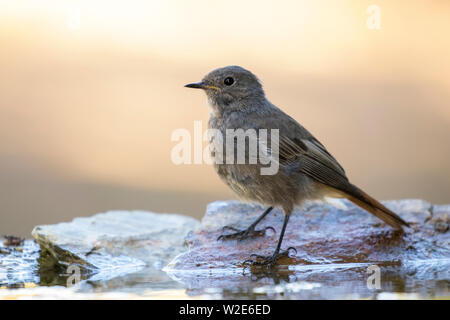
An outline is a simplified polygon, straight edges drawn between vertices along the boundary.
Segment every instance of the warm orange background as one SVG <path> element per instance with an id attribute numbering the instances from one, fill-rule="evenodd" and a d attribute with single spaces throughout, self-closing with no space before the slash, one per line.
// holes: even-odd
<path id="1" fill-rule="evenodd" d="M 380 199 L 420 197 L 438 203 L 450 203 L 450 1 L 233 1 L 115 1 L 7 0 L 0 3 L 0 234 L 28 235 L 34 225 L 52 223 L 111 209 L 140 209 L 185 213 L 201 218 L 206 202 L 234 197 L 207 165 L 176 166 L 170 161 L 171 133 L 178 128 L 188 128 L 192 133 L 194 120 L 207 120 L 208 114 L 204 95 L 200 92 L 183 88 L 184 84 L 200 80 L 211 69 L 236 63 L 255 72 L 263 82 L 268 98 L 299 121 L 321 140 L 342 164 L 353 182 Z M 382 9 L 381 30 L 370 30 L 366 27 L 367 7 L 374 3 Z"/>

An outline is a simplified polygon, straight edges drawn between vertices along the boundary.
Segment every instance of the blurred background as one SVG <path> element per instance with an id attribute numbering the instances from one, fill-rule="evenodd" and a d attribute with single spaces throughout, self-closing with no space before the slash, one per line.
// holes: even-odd
<path id="1" fill-rule="evenodd" d="M 194 120 L 202 120 L 206 129 L 208 110 L 204 93 L 183 88 L 184 84 L 200 80 L 210 70 L 231 64 L 240 65 L 254 72 L 262 81 L 269 99 L 307 127 L 343 165 L 352 181 L 379 199 L 422 198 L 437 203 L 450 203 L 450 0 L 399 1 L 234 1 L 191 1 L 29 0 L 0 0 L 0 234 L 29 235 L 34 225 L 54 223 L 113 209 L 141 209 L 188 214 L 200 218 L 209 201 L 235 198 L 208 165 L 175 165 L 171 162 L 172 132 L 181 127 L 193 132 Z M 367 7 L 375 3 L 381 10 L 380 29 L 369 29 Z"/>

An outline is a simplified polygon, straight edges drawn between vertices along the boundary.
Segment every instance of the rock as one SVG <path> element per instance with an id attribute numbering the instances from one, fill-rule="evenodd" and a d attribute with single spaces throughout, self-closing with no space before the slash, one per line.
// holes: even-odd
<path id="1" fill-rule="evenodd" d="M 265 237 L 240 241 L 217 241 L 224 225 L 231 225 L 239 229 L 245 229 L 265 208 L 255 204 L 245 204 L 235 201 L 223 201 L 210 204 L 201 223 L 189 217 L 169 214 L 160 214 L 138 211 L 115 211 L 84 218 L 77 218 L 68 223 L 37 227 L 32 231 L 37 242 L 10 237 L 0 242 L 0 299 L 54 298 L 79 299 L 203 298 L 214 299 L 304 299 L 375 298 L 379 299 L 404 298 L 424 298 L 448 296 L 450 261 L 449 205 L 434 205 L 422 200 L 388 201 L 384 203 L 412 224 L 401 234 L 347 201 L 333 200 L 333 205 L 311 203 L 301 212 L 298 208 L 292 215 L 282 247 L 296 247 L 297 255 L 279 261 L 280 265 L 275 271 L 247 267 L 242 264 L 253 253 L 268 255 L 273 253 L 279 234 L 269 234 Z M 275 209 L 257 228 L 272 226 L 279 232 L 282 225 L 283 213 Z M 80 269 L 82 281 L 77 286 L 65 288 L 71 275 L 68 269 L 72 266 Z M 380 277 L 381 288 L 370 288 L 368 278 L 377 268 L 381 270 Z"/>
<path id="2" fill-rule="evenodd" d="M 450 217 L 449 219 L 450 211 L 450 205 L 435 205 L 433 208 L 433 213 L 432 217 L 430 221 L 434 226 L 436 231 L 441 232 L 447 232 L 449 229 Z"/>
<path id="3" fill-rule="evenodd" d="M 190 217 L 174 214 L 162 214 L 140 211 L 112 211 L 85 218 L 75 218 L 72 222 L 38 226 L 32 231 L 32 235 L 42 248 L 40 267 L 48 270 L 58 268 L 65 270 L 70 266 L 75 266 L 84 275 L 89 274 L 91 281 L 111 279 L 146 268 L 148 274 L 156 270 L 160 270 L 172 258 L 186 250 L 184 239 L 188 232 L 198 227 L 199 222 Z M 72 267 L 70 274 L 74 272 Z"/>
<path id="4" fill-rule="evenodd" d="M 256 204 L 245 204 L 235 201 L 223 201 L 210 204 L 198 230 L 189 234 L 186 240 L 190 250 L 179 255 L 164 269 L 174 279 L 181 282 L 194 293 L 201 292 L 202 288 L 221 288 L 233 293 L 236 288 L 245 288 L 253 294 L 249 297 L 256 297 L 254 290 L 267 281 L 276 283 L 306 281 L 311 284 L 320 283 L 314 289 L 321 298 L 335 298 L 340 289 L 344 295 L 349 285 L 364 296 L 372 294 L 366 284 L 370 266 L 376 265 L 382 269 L 382 285 L 393 291 L 405 291 L 405 287 L 417 285 L 427 279 L 436 285 L 426 284 L 439 293 L 442 288 L 442 282 L 448 288 L 450 261 L 449 232 L 440 227 L 435 228 L 436 218 L 447 223 L 450 206 L 433 206 L 426 201 L 413 199 L 383 202 L 412 225 L 402 233 L 394 230 L 375 217 L 346 200 L 341 200 L 343 205 L 335 206 L 324 204 L 312 203 L 302 211 L 297 208 L 291 216 L 283 242 L 282 248 L 294 247 L 297 251 L 294 257 L 279 260 L 280 265 L 275 273 L 261 283 L 255 280 L 267 278 L 267 271 L 256 267 L 246 267 L 243 263 L 253 253 L 263 255 L 271 255 L 278 241 L 278 233 L 275 235 L 240 241 L 235 240 L 217 241 L 225 224 L 243 230 L 252 223 L 266 208 Z M 270 226 L 280 232 L 283 220 L 283 213 L 276 209 L 258 225 L 257 229 L 263 229 Z M 303 297 L 296 293 L 295 298 Z"/>

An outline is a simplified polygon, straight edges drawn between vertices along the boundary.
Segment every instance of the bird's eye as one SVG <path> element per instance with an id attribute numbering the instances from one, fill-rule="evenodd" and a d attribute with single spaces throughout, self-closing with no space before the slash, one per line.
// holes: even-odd
<path id="1" fill-rule="evenodd" d="M 224 79 L 224 84 L 228 86 L 230 86 L 234 83 L 234 79 L 232 77 L 228 77 Z"/>

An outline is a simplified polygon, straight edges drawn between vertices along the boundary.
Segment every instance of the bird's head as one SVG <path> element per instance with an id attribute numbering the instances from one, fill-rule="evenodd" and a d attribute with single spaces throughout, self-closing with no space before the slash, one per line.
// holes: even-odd
<path id="1" fill-rule="evenodd" d="M 233 108 L 243 108 L 264 98 L 264 91 L 257 77 L 249 71 L 239 66 L 228 66 L 211 71 L 199 82 L 185 85 L 185 87 L 203 89 L 206 93 L 209 101 L 212 106 L 220 109 Z"/>

